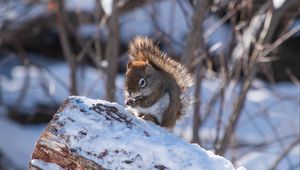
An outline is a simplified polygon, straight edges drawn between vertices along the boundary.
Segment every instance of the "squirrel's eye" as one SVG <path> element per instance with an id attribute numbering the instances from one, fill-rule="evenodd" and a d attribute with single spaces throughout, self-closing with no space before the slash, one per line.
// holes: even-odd
<path id="1" fill-rule="evenodd" d="M 140 87 L 144 87 L 146 84 L 146 80 L 142 78 L 139 80 L 139 85 Z"/>

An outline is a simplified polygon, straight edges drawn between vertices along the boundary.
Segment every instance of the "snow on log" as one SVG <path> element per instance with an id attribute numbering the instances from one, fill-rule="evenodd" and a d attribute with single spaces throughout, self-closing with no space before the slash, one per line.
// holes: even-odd
<path id="1" fill-rule="evenodd" d="M 94 100 L 83 97 L 69 97 L 62 105 L 42 134 L 37 142 L 32 155 L 32 159 L 29 165 L 30 169 L 198 169 L 212 170 L 221 169 L 235 169 L 231 162 L 223 158 L 203 149 L 195 144 L 191 144 L 150 122 L 145 121 L 128 112 L 123 106 L 117 104 L 99 100 Z"/>

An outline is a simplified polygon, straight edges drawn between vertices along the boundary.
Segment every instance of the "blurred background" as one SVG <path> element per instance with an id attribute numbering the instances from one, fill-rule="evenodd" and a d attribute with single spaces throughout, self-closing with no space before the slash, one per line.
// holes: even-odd
<path id="1" fill-rule="evenodd" d="M 236 166 L 243 166 L 249 169 L 300 169 L 299 147 L 300 113 L 299 85 L 300 73 L 300 0 L 160 0 L 0 0 L 0 169 L 27 169 L 35 142 L 63 100 L 72 95 L 78 95 L 117 102 L 124 105 L 124 74 L 128 60 L 127 47 L 130 40 L 137 35 L 150 37 L 169 56 L 184 63 L 194 75 L 195 85 L 189 92 L 196 99 L 191 103 L 189 112 L 177 124 L 173 132 L 188 141 L 200 144 L 203 148 L 208 149 L 231 160 Z"/>

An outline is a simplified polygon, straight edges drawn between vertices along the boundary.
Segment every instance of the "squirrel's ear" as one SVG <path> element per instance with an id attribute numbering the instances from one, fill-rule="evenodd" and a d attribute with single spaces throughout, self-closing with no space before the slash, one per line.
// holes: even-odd
<path id="1" fill-rule="evenodd" d="M 152 65 L 147 62 L 147 65 L 145 71 L 148 75 L 151 75 L 153 71 L 151 70 L 153 69 Z"/>
<path id="2" fill-rule="evenodd" d="M 144 62 L 148 65 L 146 66 L 152 67 L 152 65 L 149 60 L 147 60 Z"/>
<path id="3" fill-rule="evenodd" d="M 129 61 L 127 65 L 127 69 L 131 66 L 132 62 L 133 61 Z"/>

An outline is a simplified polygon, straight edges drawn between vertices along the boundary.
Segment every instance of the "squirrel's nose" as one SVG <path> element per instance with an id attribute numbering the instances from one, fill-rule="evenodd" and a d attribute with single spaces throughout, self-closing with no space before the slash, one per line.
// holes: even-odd
<path id="1" fill-rule="evenodd" d="M 127 105 L 132 106 L 134 102 L 134 100 L 132 99 L 128 99 L 127 101 L 126 99 L 125 105 Z"/>

